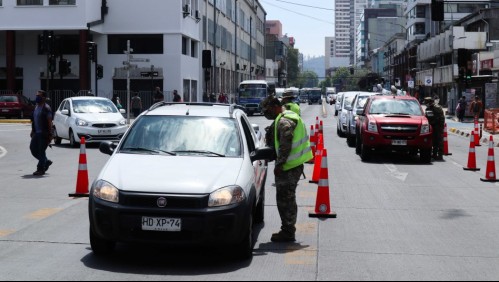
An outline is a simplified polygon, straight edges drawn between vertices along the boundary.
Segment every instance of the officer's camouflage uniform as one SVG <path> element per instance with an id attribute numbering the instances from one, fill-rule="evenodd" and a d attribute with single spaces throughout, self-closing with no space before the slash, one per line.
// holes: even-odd
<path id="1" fill-rule="evenodd" d="M 283 171 L 280 175 L 275 177 L 277 194 L 276 196 L 278 209 L 282 223 L 281 230 L 291 236 L 295 236 L 298 209 L 296 199 L 296 191 L 299 181 L 304 170 L 304 166 L 302 165 L 287 171 Z M 280 119 L 278 127 L 278 135 L 280 146 L 275 165 L 277 167 L 281 167 L 286 163 L 291 151 L 292 147 L 293 134 L 297 125 L 294 121 L 288 119 L 284 117 Z M 267 132 L 267 145 L 268 145 L 275 149 L 274 130 L 274 122 Z"/>
<path id="2" fill-rule="evenodd" d="M 444 112 L 441 106 L 437 104 L 431 104 L 427 106 L 427 116 L 429 122 L 433 129 L 433 157 L 436 159 L 442 159 L 443 153 L 443 134 L 445 123 L 445 117 Z M 429 116 L 428 113 L 430 110 L 433 114 L 433 116 Z"/>

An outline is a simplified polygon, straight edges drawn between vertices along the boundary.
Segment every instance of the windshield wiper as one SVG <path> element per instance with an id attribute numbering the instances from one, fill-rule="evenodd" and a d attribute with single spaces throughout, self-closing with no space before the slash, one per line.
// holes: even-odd
<path id="1" fill-rule="evenodd" d="M 163 154 L 161 153 L 168 154 L 174 156 L 176 156 L 176 153 L 171 152 L 162 150 L 157 150 L 145 148 L 137 147 L 133 148 L 125 148 L 120 151 L 140 152 L 147 152 L 159 154 Z"/>
<path id="2" fill-rule="evenodd" d="M 406 113 L 392 113 L 388 115 L 399 115 L 406 116 L 410 116 L 410 114 Z"/>
<path id="3" fill-rule="evenodd" d="M 203 154 L 214 155 L 218 157 L 226 157 L 226 155 L 220 154 L 215 152 L 203 150 L 187 150 L 183 151 L 175 151 L 175 153 L 186 153 Z"/>

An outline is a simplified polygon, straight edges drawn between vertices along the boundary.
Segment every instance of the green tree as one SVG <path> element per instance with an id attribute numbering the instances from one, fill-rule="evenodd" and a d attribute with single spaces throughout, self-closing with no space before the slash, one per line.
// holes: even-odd
<path id="1" fill-rule="evenodd" d="M 302 73 L 301 73 L 298 80 L 301 87 L 302 88 L 314 88 L 319 86 L 319 80 L 318 76 L 315 72 L 311 71 L 306 71 Z"/>

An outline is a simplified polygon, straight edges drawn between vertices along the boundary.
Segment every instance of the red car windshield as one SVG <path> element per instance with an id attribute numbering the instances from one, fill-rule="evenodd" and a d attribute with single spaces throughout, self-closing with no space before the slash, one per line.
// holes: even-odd
<path id="1" fill-rule="evenodd" d="M 383 99 L 376 99 L 370 104 L 369 114 L 374 115 L 399 115 L 418 116 L 422 116 L 424 115 L 422 111 L 419 103 L 415 100 L 411 100 Z"/>
<path id="2" fill-rule="evenodd" d="M 15 96 L 0 96 L 0 102 L 9 103 L 18 103 L 18 98 Z"/>

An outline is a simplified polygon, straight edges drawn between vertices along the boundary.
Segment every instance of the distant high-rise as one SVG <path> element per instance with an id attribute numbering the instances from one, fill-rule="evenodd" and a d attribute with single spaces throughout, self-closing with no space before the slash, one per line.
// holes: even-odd
<path id="1" fill-rule="evenodd" d="M 350 58 L 351 50 L 351 45 L 350 47 L 351 39 L 351 1 L 353 0 L 335 0 L 335 21 L 336 53 L 336 57 Z"/>

